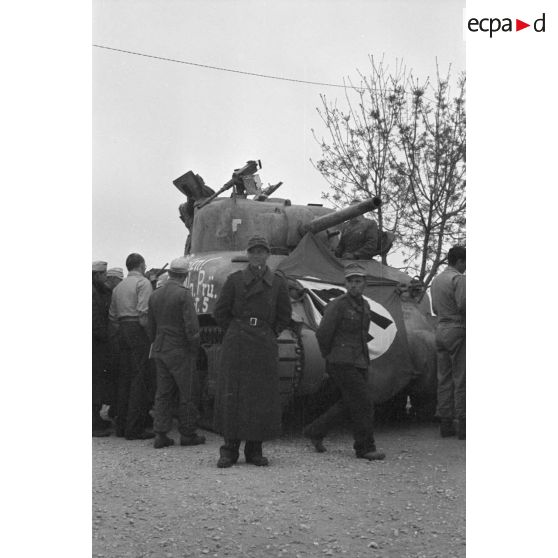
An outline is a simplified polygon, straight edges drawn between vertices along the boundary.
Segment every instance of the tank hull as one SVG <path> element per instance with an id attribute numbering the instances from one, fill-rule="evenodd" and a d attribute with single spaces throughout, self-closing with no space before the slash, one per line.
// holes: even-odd
<path id="1" fill-rule="evenodd" d="M 389 294 L 393 289 L 393 284 L 383 285 L 374 284 L 367 288 L 365 295 L 378 318 L 371 326 L 370 333 L 374 339 L 368 344 L 371 359 L 369 379 L 374 401 L 380 404 L 411 387 L 415 397 L 430 401 L 435 395 L 436 368 L 433 326 L 426 313 L 426 306 L 411 299 L 400 301 Z M 320 292 L 331 291 L 333 297 L 345 291 L 342 282 L 325 282 L 318 279 L 287 276 L 291 293 L 307 291 L 303 296 L 293 301 L 292 328 L 283 333 L 279 341 L 281 388 L 282 403 L 286 407 L 296 397 L 311 396 L 319 391 L 327 379 L 325 361 L 320 353 L 315 334 L 327 297 L 320 299 Z M 202 345 L 206 357 L 202 359 L 206 383 L 205 398 L 210 402 L 214 394 L 219 362 L 221 333 L 213 318 L 215 304 L 228 275 L 247 266 L 245 251 L 214 251 L 201 254 L 193 253 L 187 256 L 189 271 L 185 284 L 191 290 L 202 330 Z M 288 256 L 271 254 L 267 263 L 275 271 Z M 394 315 L 396 311 L 402 313 L 399 320 Z M 386 357 L 390 352 L 394 354 L 386 362 Z"/>

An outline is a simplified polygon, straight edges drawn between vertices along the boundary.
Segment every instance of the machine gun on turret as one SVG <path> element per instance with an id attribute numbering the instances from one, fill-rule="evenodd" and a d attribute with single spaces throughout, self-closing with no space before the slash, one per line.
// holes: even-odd
<path id="1" fill-rule="evenodd" d="M 261 169 L 261 164 L 260 160 L 249 160 L 242 168 L 233 170 L 232 178 L 228 181 L 216 192 L 196 205 L 200 209 L 212 201 L 221 194 L 234 186 L 240 193 L 244 193 L 245 186 L 244 185 L 243 178 L 255 175 L 258 169 Z"/>

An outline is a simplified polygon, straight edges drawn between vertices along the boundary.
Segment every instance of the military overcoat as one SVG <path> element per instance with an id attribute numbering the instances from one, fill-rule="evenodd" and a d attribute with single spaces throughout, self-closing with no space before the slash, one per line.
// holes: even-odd
<path id="1" fill-rule="evenodd" d="M 254 440 L 270 440 L 281 433 L 281 409 L 279 389 L 277 336 L 289 323 L 291 316 L 291 305 L 286 283 L 280 275 L 272 273 L 268 267 L 259 279 L 247 268 L 229 275 L 216 304 L 214 315 L 220 327 L 225 331 L 220 362 L 215 404 L 214 427 L 227 439 Z"/>

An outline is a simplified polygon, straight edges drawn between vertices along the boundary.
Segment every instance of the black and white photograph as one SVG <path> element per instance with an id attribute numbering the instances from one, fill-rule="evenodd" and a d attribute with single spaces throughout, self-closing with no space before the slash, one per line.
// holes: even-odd
<path id="1" fill-rule="evenodd" d="M 3 555 L 114 558 L 258 557 L 445 558 L 552 555 L 556 491 L 553 442 L 555 425 L 554 318 L 557 314 L 553 285 L 555 107 L 552 65 L 555 46 L 553 3 L 460 0 L 97 0 L 81 2 L 11 4 L 3 19 L 5 196 L 3 206 L 4 378 L 5 458 Z M 92 266 L 92 307 L 84 286 Z"/>
<path id="2" fill-rule="evenodd" d="M 456 557 L 465 555 L 465 450 L 466 84 L 461 2 L 343 2 L 101 1 L 93 2 L 93 556 L 339 556 Z"/>

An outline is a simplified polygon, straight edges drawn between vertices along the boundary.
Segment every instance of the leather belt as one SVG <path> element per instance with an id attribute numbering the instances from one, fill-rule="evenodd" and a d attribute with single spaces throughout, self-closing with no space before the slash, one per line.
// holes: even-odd
<path id="1" fill-rule="evenodd" d="M 139 322 L 139 317 L 135 317 L 129 316 L 131 317 L 122 317 L 118 318 L 118 321 L 121 322 Z"/>
<path id="2" fill-rule="evenodd" d="M 248 317 L 244 318 L 236 318 L 237 321 L 244 323 L 252 327 L 260 327 L 268 324 L 267 322 L 259 318 L 253 317 Z"/>

